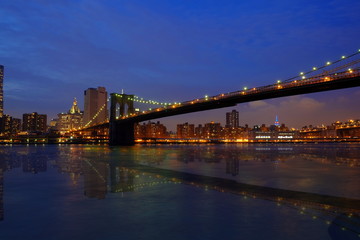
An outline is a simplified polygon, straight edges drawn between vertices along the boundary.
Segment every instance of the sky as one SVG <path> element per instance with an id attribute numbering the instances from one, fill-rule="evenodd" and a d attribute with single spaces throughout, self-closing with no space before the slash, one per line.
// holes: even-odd
<path id="1" fill-rule="evenodd" d="M 123 91 L 128 94 L 134 94 L 143 98 L 164 102 L 179 102 L 239 90 L 245 87 L 257 87 L 274 83 L 279 79 L 286 79 L 317 66 L 355 52 L 360 48 L 360 0 L 320 0 L 316 1 L 298 0 L 253 0 L 249 1 L 227 0 L 137 0 L 0 0 L 0 64 L 5 66 L 4 93 L 4 113 L 21 119 L 23 113 L 37 112 L 48 115 L 49 120 L 70 109 L 74 96 L 83 110 L 83 92 L 88 88 L 102 86 L 110 93 Z M 240 112 L 240 125 L 273 124 L 277 114 L 280 121 L 290 127 L 300 128 L 306 125 L 318 125 L 360 118 L 360 87 L 240 104 L 234 107 L 157 119 L 171 130 L 176 130 L 176 124 L 187 122 L 197 124 L 213 121 L 225 124 L 225 113 L 235 109 Z"/>

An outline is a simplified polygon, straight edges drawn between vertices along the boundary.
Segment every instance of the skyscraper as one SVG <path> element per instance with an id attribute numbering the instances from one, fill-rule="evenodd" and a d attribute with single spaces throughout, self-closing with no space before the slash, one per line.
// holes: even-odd
<path id="1" fill-rule="evenodd" d="M 77 101 L 75 97 L 73 103 L 73 104 L 69 111 L 66 113 L 59 113 L 58 116 L 58 120 L 56 124 L 56 129 L 60 131 L 60 133 L 64 133 L 70 130 L 75 129 L 81 128 L 82 124 L 83 116 L 83 112 L 81 112 L 77 104 Z"/>
<path id="2" fill-rule="evenodd" d="M 3 115 L 3 88 L 4 72 L 4 66 L 2 65 L 0 65 L 0 119 Z"/>
<path id="3" fill-rule="evenodd" d="M 97 89 L 93 88 L 88 88 L 88 89 L 84 91 L 84 110 L 83 127 L 87 127 L 93 125 L 106 121 L 108 119 L 108 115 L 107 100 L 108 96 L 105 87 L 98 87 Z"/>
<path id="4" fill-rule="evenodd" d="M 274 125 L 278 127 L 280 126 L 279 119 L 278 121 L 278 117 L 276 114 L 275 124 Z"/>
<path id="5" fill-rule="evenodd" d="M 232 112 L 227 112 L 226 115 L 226 123 L 225 127 L 230 128 L 238 128 L 239 126 L 239 112 L 235 110 L 230 111 Z"/>

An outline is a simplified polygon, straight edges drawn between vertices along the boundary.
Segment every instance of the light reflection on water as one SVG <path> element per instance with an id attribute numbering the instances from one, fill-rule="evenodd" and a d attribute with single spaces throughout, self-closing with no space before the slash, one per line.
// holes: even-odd
<path id="1" fill-rule="evenodd" d="M 129 147 L 86 146 L 82 145 L 12 146 L 0 146 L 2 187 L 1 208 L 3 220 L 0 224 L 0 239 L 169 239 L 359 239 L 360 223 L 358 215 L 360 210 L 360 187 L 358 183 L 360 175 L 360 149 L 358 144 L 282 144 L 278 145 L 266 144 L 230 145 L 140 145 Z"/>

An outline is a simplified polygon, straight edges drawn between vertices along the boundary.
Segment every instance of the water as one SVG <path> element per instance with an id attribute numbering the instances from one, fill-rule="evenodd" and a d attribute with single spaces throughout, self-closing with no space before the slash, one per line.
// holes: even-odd
<path id="1" fill-rule="evenodd" d="M 360 211 L 360 144 L 337 144 L 289 144 L 159 145 L 139 145 L 131 147 L 119 147 L 76 145 L 24 145 L 0 146 L 0 218 L 0 239 L 52 239 L 56 240 L 69 239 L 262 239 L 360 239 L 360 221 L 358 215 Z"/>

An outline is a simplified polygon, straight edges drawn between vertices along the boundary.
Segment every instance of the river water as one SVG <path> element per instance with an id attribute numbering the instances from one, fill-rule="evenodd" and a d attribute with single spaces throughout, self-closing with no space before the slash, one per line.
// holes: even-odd
<path id="1" fill-rule="evenodd" d="M 333 143 L 329 144 L 218 144 L 180 145 L 139 145 L 128 147 L 109 147 L 104 145 L 0 145 L 0 240 L 33 239 L 59 240 L 68 239 L 205 239 L 337 239 L 360 239 L 360 144 Z"/>

